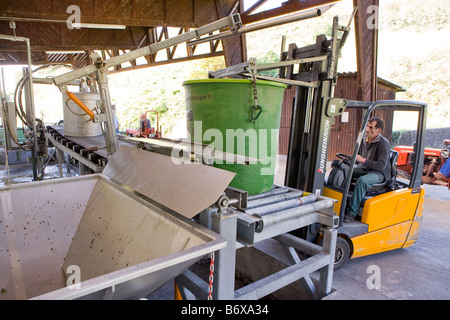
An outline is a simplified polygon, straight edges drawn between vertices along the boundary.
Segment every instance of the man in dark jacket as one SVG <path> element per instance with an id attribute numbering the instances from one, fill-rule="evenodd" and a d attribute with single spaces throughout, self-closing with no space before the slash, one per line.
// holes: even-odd
<path id="1" fill-rule="evenodd" d="M 347 222 L 353 222 L 356 216 L 359 211 L 359 207 L 367 190 L 375 184 L 390 179 L 391 168 L 389 159 L 390 155 L 390 142 L 380 134 L 384 127 L 384 123 L 382 119 L 375 117 L 371 117 L 368 122 L 365 130 L 366 136 L 361 145 L 355 161 L 359 162 L 359 166 L 354 168 L 352 176 L 357 178 L 356 185 L 349 203 L 344 221 Z"/>
<path id="2" fill-rule="evenodd" d="M 146 135 L 147 129 L 151 128 L 151 124 L 150 119 L 146 119 L 146 115 L 144 114 L 140 114 L 140 131 L 139 135 L 142 136 Z"/>

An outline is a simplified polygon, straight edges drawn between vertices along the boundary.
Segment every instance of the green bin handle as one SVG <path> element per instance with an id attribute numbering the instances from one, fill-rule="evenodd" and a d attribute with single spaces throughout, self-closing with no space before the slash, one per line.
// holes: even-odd
<path id="1" fill-rule="evenodd" d="M 258 118 L 261 114 L 263 110 L 261 106 L 259 105 L 255 106 L 252 106 L 251 109 L 252 110 L 251 113 L 250 121 L 248 122 L 252 122 L 254 123 Z M 256 117 L 253 116 L 254 110 L 258 110 L 259 111 L 256 116 Z"/>

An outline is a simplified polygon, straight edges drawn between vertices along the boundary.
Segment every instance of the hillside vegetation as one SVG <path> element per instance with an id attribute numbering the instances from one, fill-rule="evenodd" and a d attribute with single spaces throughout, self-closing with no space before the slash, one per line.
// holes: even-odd
<path id="1" fill-rule="evenodd" d="M 448 64 L 450 60 L 450 42 L 449 38 L 450 30 L 450 9 L 446 0 L 384 0 L 380 2 L 378 28 L 378 76 L 404 88 L 406 92 L 397 94 L 397 99 L 427 102 L 429 109 L 427 123 L 428 128 L 450 127 L 450 68 Z M 353 0 L 343 0 L 338 3 L 321 17 L 289 24 L 270 29 L 258 31 L 247 36 L 248 50 L 249 56 L 254 56 L 262 59 L 275 53 L 279 56 L 282 35 L 286 35 L 287 43 L 296 43 L 299 47 L 313 43 L 317 34 L 331 35 L 332 18 L 338 15 L 340 24 L 346 25 L 352 12 Z M 353 30 L 342 51 L 338 67 L 338 72 L 356 72 L 356 54 L 354 34 Z M 402 129 L 400 122 L 397 129 Z M 264 46 L 259 45 L 263 42 Z"/>

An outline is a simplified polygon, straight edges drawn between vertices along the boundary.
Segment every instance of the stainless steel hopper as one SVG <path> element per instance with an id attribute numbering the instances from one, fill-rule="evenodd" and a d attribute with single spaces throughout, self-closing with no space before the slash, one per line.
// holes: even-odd
<path id="1" fill-rule="evenodd" d="M 133 185 L 133 178 L 125 184 L 103 173 L 92 175 L 12 185 L 0 189 L 0 299 L 100 299 L 104 298 L 121 299 L 138 299 L 146 296 L 179 274 L 204 255 L 224 247 L 227 242 L 224 238 L 201 226 L 170 208 L 170 200 L 163 204 L 148 197 L 144 187 L 151 177 L 140 174 L 135 175 L 137 185 Z M 212 167 L 196 165 L 175 168 L 168 165 L 179 178 L 173 177 L 170 173 L 162 172 L 155 179 L 162 179 L 161 175 L 168 174 L 168 179 L 175 179 L 159 189 L 171 190 L 177 205 L 181 205 L 180 198 L 194 200 L 202 194 L 207 198 L 217 200 L 220 194 L 206 193 L 201 190 L 193 190 L 189 193 L 183 192 L 192 185 L 180 186 L 183 170 L 204 171 L 194 183 L 209 183 L 201 180 L 218 178 L 220 186 L 224 190 L 233 176 Z M 119 158 L 127 154 L 134 154 L 143 163 L 158 166 L 159 162 L 170 161 L 170 158 L 145 151 L 121 149 L 117 152 Z M 110 160 L 111 164 L 117 166 L 119 161 L 113 156 Z M 138 176 L 146 177 L 146 183 L 139 182 Z M 186 204 L 190 211 L 195 210 L 191 205 Z M 139 193 L 135 187 L 141 188 Z"/>

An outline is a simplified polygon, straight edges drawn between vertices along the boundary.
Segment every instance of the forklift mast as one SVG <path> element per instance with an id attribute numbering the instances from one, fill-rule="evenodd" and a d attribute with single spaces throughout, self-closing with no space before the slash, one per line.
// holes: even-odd
<path id="1" fill-rule="evenodd" d="M 334 16 L 332 36 L 330 40 L 323 35 L 317 36 L 315 44 L 298 49 L 295 44 L 291 44 L 287 52 L 283 52 L 281 56 L 282 61 L 323 57 L 324 59 L 305 64 L 300 64 L 298 72 L 294 74 L 294 65 L 283 69 L 280 73 L 280 77 L 305 82 L 305 84 L 296 86 L 296 93 L 292 108 L 292 119 L 288 153 L 286 166 L 285 185 L 294 188 L 317 194 L 322 194 L 326 169 L 328 148 L 331 127 L 334 123 L 334 117 L 342 114 L 346 106 L 346 100 L 332 98 L 337 79 L 337 64 L 339 53 L 348 35 L 349 28 L 338 25 L 338 18 Z"/>

